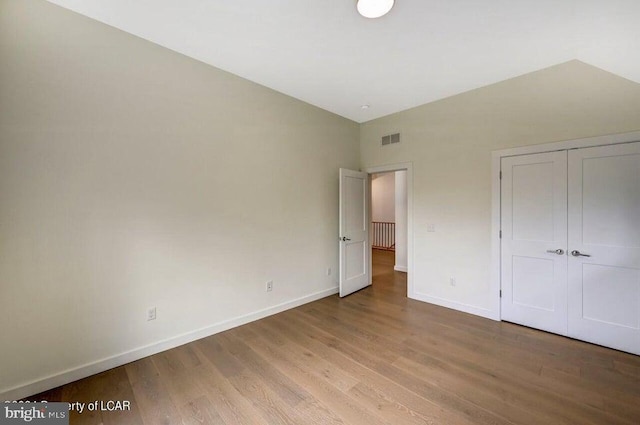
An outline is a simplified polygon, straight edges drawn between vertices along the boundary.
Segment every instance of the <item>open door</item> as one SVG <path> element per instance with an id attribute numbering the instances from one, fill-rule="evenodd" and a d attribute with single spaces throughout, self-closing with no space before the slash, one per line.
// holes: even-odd
<path id="1" fill-rule="evenodd" d="M 367 173 L 344 169 L 340 169 L 339 210 L 339 253 L 340 259 L 339 263 L 340 271 L 339 289 L 341 297 L 345 296 L 361 289 L 371 284 L 369 266 L 370 249 L 369 244 L 369 229 L 368 196 L 369 186 Z"/>

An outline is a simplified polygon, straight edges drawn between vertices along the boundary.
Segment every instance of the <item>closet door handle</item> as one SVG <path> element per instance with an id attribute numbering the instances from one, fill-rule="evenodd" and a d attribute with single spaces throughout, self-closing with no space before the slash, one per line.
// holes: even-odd
<path id="1" fill-rule="evenodd" d="M 557 249 L 555 250 L 548 250 L 545 252 L 549 253 L 553 253 L 558 255 L 562 255 L 566 252 L 562 249 Z"/>
<path id="2" fill-rule="evenodd" d="M 571 250 L 571 255 L 575 257 L 583 256 L 584 257 L 591 257 L 591 255 L 580 253 L 581 252 L 577 250 L 573 250 L 572 252 Z"/>

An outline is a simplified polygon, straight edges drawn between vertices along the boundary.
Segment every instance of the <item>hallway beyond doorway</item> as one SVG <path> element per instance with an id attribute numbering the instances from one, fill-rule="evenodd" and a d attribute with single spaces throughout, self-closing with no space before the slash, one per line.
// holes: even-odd
<path id="1" fill-rule="evenodd" d="M 405 297 L 407 294 L 407 273 L 394 270 L 395 260 L 395 252 L 391 251 L 372 249 L 372 276 L 373 290 L 376 292 L 387 292 Z"/>

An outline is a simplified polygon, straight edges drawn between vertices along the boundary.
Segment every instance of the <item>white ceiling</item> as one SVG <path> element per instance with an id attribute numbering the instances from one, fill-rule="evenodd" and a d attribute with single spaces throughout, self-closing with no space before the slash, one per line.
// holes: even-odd
<path id="1" fill-rule="evenodd" d="M 399 0 L 389 15 L 373 21 L 357 15 L 354 0 L 48 0 L 55 3 L 168 48 L 356 121 L 362 122 L 570 60 L 577 59 L 640 83 L 640 0 Z M 370 109 L 361 109 L 362 104 L 370 104 Z"/>

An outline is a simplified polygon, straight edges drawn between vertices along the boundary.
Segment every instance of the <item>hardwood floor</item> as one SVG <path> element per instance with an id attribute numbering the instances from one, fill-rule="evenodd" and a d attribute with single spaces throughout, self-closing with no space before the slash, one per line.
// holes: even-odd
<path id="1" fill-rule="evenodd" d="M 375 252 L 374 285 L 343 299 L 332 296 L 268 318 L 167 351 L 33 397 L 55 401 L 131 400 L 131 412 L 86 412 L 72 415 L 70 424 L 362 424 L 366 425 L 437 424 L 640 424 L 640 357 L 507 323 L 493 321 L 407 299 L 405 274 L 393 271 L 393 253 Z"/>

